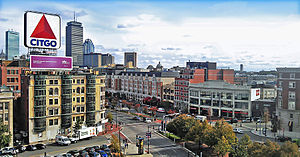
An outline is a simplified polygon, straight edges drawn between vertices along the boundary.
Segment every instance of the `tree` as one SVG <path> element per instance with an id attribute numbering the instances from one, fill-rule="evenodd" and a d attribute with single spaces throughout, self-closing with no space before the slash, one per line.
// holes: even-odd
<path id="1" fill-rule="evenodd" d="M 197 121 L 190 117 L 185 116 L 187 115 L 180 115 L 180 116 L 176 118 L 171 122 L 167 124 L 167 129 L 168 131 L 173 133 L 181 138 L 184 138 L 188 132 L 196 122 Z"/>
<path id="2" fill-rule="evenodd" d="M 112 134 L 111 136 L 112 138 L 111 143 L 111 147 L 114 152 L 120 152 L 120 143 L 118 137 L 116 135 Z"/>
<path id="3" fill-rule="evenodd" d="M 134 107 L 137 112 L 139 111 L 140 105 L 141 104 L 136 104 Z"/>
<path id="4" fill-rule="evenodd" d="M 209 132 L 209 138 L 206 142 L 207 145 L 212 148 L 213 146 L 218 144 L 218 142 L 222 137 L 223 135 L 226 140 L 227 140 L 229 144 L 234 144 L 236 141 L 236 136 L 234 132 L 233 133 L 233 128 L 227 123 L 223 121 L 225 120 L 219 120 L 221 121 L 217 121 L 211 132 Z"/>
<path id="5" fill-rule="evenodd" d="M 81 129 L 83 122 L 79 119 L 80 120 L 76 120 L 74 127 L 75 132 L 76 131 L 80 129 Z"/>
<path id="6" fill-rule="evenodd" d="M 146 115 L 148 112 L 148 107 L 146 106 L 143 107 L 143 111 Z"/>
<path id="7" fill-rule="evenodd" d="M 0 148 L 2 148 L 8 146 L 11 140 L 11 135 L 9 131 L 8 126 L 3 124 L 2 120 L 0 120 Z"/>
<path id="8" fill-rule="evenodd" d="M 247 134 L 243 136 L 237 143 L 233 144 L 232 156 L 233 155 L 235 157 L 247 157 L 249 156 L 248 151 L 249 146 L 252 144 L 252 141 L 251 141 L 249 136 Z"/>
<path id="9" fill-rule="evenodd" d="M 197 143 L 202 143 L 200 144 L 207 143 L 208 140 L 210 140 L 209 136 L 208 136 L 213 130 L 211 125 L 205 120 L 205 121 L 201 123 L 201 122 L 197 120 L 194 125 L 188 132 L 185 137 L 186 140 L 193 141 Z"/>
<path id="10" fill-rule="evenodd" d="M 299 152 L 298 147 L 295 143 L 291 143 L 289 140 L 288 142 L 286 142 L 282 145 L 281 146 L 279 150 L 279 153 L 278 153 L 280 157 L 300 157 L 300 153 Z"/>
<path id="11" fill-rule="evenodd" d="M 214 151 L 220 155 L 222 156 L 220 157 L 222 157 L 232 150 L 232 148 L 230 144 L 227 139 L 223 136 L 222 136 L 220 140 L 218 142 L 214 147 Z"/>
<path id="12" fill-rule="evenodd" d="M 109 123 L 111 123 L 113 121 L 113 117 L 111 112 L 107 112 L 109 113 L 106 115 L 106 119 L 107 118 Z"/>
<path id="13" fill-rule="evenodd" d="M 258 157 L 267 156 L 274 157 L 278 155 L 278 151 L 280 147 L 279 146 L 277 143 L 271 142 L 270 140 L 266 140 L 268 141 L 264 144 L 262 143 L 255 142 L 249 146 L 248 151 L 249 156 L 254 157 Z"/>

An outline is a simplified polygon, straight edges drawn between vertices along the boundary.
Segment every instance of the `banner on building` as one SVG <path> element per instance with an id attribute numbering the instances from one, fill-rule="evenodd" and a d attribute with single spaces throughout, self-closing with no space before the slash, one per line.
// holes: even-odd
<path id="1" fill-rule="evenodd" d="M 256 100 L 260 98 L 260 93 L 261 95 L 260 90 L 259 88 L 253 88 L 255 89 L 251 89 L 251 101 L 252 101 Z"/>
<path id="2" fill-rule="evenodd" d="M 50 56 L 45 56 L 31 55 L 30 58 L 30 69 L 33 70 L 45 70 L 43 69 L 52 70 L 72 70 L 72 57 L 68 57 Z"/>

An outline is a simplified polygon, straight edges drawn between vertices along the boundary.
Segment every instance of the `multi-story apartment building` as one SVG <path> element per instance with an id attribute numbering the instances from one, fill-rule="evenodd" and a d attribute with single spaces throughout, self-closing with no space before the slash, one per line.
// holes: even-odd
<path id="1" fill-rule="evenodd" d="M 299 133 L 300 131 L 300 85 L 300 68 L 277 68 L 278 75 L 277 78 L 277 90 L 277 105 L 276 112 L 280 123 L 280 127 L 286 131 L 295 132 Z"/>
<path id="2" fill-rule="evenodd" d="M 1 86 L 0 89 L 0 119 L 3 123 L 3 124 L 8 126 L 8 130 L 9 130 L 11 135 L 13 135 L 13 100 L 14 98 L 13 93 L 10 89 L 5 86 Z M 11 136 L 11 140 L 10 141 L 9 146 L 13 146 L 13 136 Z"/>
<path id="3" fill-rule="evenodd" d="M 240 86 L 228 83 L 224 81 L 220 80 L 213 80 L 211 81 L 207 81 L 203 83 L 191 83 L 189 87 L 189 112 L 194 114 L 207 115 L 218 117 L 230 118 L 234 118 L 234 117 L 238 118 L 251 117 L 251 88 L 247 86 Z"/>
<path id="4" fill-rule="evenodd" d="M 17 97 L 21 95 L 20 90 L 21 92 L 21 75 L 24 71 L 29 70 L 28 66 L 29 62 L 25 60 L 15 60 L 13 61 L 0 61 L 0 85 L 2 86 L 4 85 L 8 87 L 14 92 L 14 96 L 18 96 Z"/>
<path id="5" fill-rule="evenodd" d="M 57 134 L 67 134 L 72 132 L 75 123 L 80 120 L 87 126 L 97 126 L 98 131 L 102 131 L 102 122 L 105 118 L 105 110 L 104 106 L 105 100 L 105 76 L 101 75 L 82 73 L 60 73 L 62 72 L 52 74 L 40 72 L 40 73 L 24 75 L 22 78 L 22 103 L 19 107 L 25 113 L 18 115 L 19 128 L 25 128 L 25 130 L 28 134 L 28 143 L 32 143 L 54 139 Z"/>
<path id="6" fill-rule="evenodd" d="M 189 84 L 192 83 L 204 83 L 205 81 L 214 80 L 223 80 L 231 84 L 234 84 L 234 70 L 232 69 L 194 69 L 186 68 L 183 70 L 181 70 L 180 75 L 175 81 L 175 107 L 181 109 L 179 110 L 183 110 L 187 111 L 189 94 Z"/>
<path id="7" fill-rule="evenodd" d="M 161 100 L 163 100 L 163 96 L 164 86 L 168 87 L 175 81 L 176 74 L 179 74 L 176 72 L 121 72 L 121 73 L 117 75 L 111 74 L 113 75 L 107 75 L 106 82 L 106 87 L 108 92 L 115 93 L 125 94 L 128 99 L 133 99 L 141 101 L 143 101 L 144 98 L 149 97 L 155 97 Z M 167 75 L 167 73 L 174 73 L 175 75 Z"/>

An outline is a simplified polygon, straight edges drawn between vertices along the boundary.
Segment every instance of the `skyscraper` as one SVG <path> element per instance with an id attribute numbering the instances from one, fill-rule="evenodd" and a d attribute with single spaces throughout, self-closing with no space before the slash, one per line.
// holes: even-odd
<path id="1" fill-rule="evenodd" d="M 94 53 L 95 52 L 95 48 L 93 43 L 91 39 L 86 39 L 83 45 L 83 53 L 86 54 Z"/>
<path id="2" fill-rule="evenodd" d="M 78 66 L 83 66 L 83 30 L 82 23 L 75 21 L 71 21 L 67 23 L 66 30 L 66 56 L 70 56 L 73 57 L 73 65 Z"/>
<path id="3" fill-rule="evenodd" d="M 6 40 L 5 38 L 6 42 L 5 49 L 6 57 L 5 55 L 6 60 L 14 60 L 12 59 L 16 56 L 19 56 L 19 34 L 18 32 L 10 31 L 6 31 Z"/>
<path id="4" fill-rule="evenodd" d="M 124 55 L 124 65 L 127 66 L 128 66 L 131 61 L 133 67 L 136 67 L 137 65 L 137 53 L 135 52 L 125 52 Z"/>

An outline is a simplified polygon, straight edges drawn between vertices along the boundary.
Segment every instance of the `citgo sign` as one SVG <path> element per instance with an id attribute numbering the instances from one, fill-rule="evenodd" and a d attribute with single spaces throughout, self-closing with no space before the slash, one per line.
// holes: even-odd
<path id="1" fill-rule="evenodd" d="M 61 20 L 59 16 L 58 15 L 39 12 L 35 12 L 29 11 L 24 14 L 25 29 L 24 27 L 25 33 L 24 38 L 24 44 L 26 47 L 33 48 L 57 49 L 59 49 L 61 45 Z"/>

